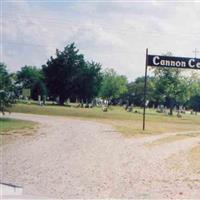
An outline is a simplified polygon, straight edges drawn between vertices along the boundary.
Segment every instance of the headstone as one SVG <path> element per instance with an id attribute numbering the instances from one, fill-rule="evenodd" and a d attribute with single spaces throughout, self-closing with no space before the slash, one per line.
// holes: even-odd
<path id="1" fill-rule="evenodd" d="M 161 105 L 160 109 L 162 114 L 164 111 L 164 105 Z"/>
<path id="2" fill-rule="evenodd" d="M 128 106 L 127 111 L 128 112 L 132 112 L 133 108 L 132 106 Z"/>
<path id="3" fill-rule="evenodd" d="M 84 106 L 84 108 L 89 108 L 89 104 L 87 102 Z"/>
<path id="4" fill-rule="evenodd" d="M 38 105 L 41 105 L 41 97 L 42 96 L 38 95 Z"/>
<path id="5" fill-rule="evenodd" d="M 126 111 L 128 108 L 128 104 L 124 104 L 124 106 L 123 106 Z"/>
<path id="6" fill-rule="evenodd" d="M 67 104 L 70 104 L 70 98 L 67 99 Z"/>
<path id="7" fill-rule="evenodd" d="M 167 114 L 169 113 L 167 109 L 165 109 L 164 112 L 165 115 L 169 115 Z"/>
<path id="8" fill-rule="evenodd" d="M 158 105 L 156 112 L 161 113 L 165 112 L 164 111 L 164 106 L 162 105 Z"/>
<path id="9" fill-rule="evenodd" d="M 60 98 L 58 97 L 56 97 L 56 103 L 59 104 L 60 100 Z"/>
<path id="10" fill-rule="evenodd" d="M 177 116 L 178 118 L 182 118 L 182 116 L 178 111 Z"/>
<path id="11" fill-rule="evenodd" d="M 107 106 L 103 106 L 102 108 L 103 112 L 107 112 L 108 111 L 108 107 Z"/>
<path id="12" fill-rule="evenodd" d="M 46 95 L 43 95 L 43 105 L 45 105 L 46 101 Z"/>
<path id="13" fill-rule="evenodd" d="M 91 103 L 92 107 L 95 107 L 96 105 L 97 104 L 95 99 L 93 99 Z"/>

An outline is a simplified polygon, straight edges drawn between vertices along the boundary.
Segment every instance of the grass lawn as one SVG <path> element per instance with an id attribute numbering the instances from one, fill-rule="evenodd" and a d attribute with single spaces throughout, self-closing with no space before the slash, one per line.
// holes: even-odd
<path id="1" fill-rule="evenodd" d="M 34 127 L 35 124 L 36 123 L 27 121 L 19 120 L 4 118 L 0 118 L 0 135 L 3 135 L 7 133 L 8 132 L 19 130 L 25 129 L 29 129 Z"/>
<path id="2" fill-rule="evenodd" d="M 168 132 L 194 131 L 200 130 L 200 116 L 185 114 L 182 118 L 178 118 L 174 115 L 175 116 L 165 116 L 164 114 L 160 114 L 151 109 L 147 109 L 146 124 L 146 130 L 142 132 L 142 109 L 138 108 L 133 109 L 141 113 L 133 113 L 135 112 L 130 113 L 126 112 L 122 107 L 117 106 L 113 106 L 109 108 L 108 112 L 102 112 L 101 108 L 96 107 L 91 109 L 85 108 L 79 108 L 63 106 L 51 105 L 41 106 L 35 105 L 29 104 L 31 105 L 25 104 L 17 104 L 12 107 L 11 112 L 16 112 L 37 114 L 46 115 L 54 115 L 59 116 L 74 117 L 93 120 L 105 123 L 110 124 L 116 128 L 120 132 L 128 136 L 139 136 L 147 134 L 154 134 Z"/>
<path id="3" fill-rule="evenodd" d="M 37 126 L 34 126 L 38 123 L 30 122 L 31 121 L 17 120 L 13 119 L 3 118 L 0 117 L 0 145 L 2 145 L 8 143 L 12 140 L 14 140 L 18 137 L 21 136 L 32 135 L 34 132 L 34 128 Z"/>

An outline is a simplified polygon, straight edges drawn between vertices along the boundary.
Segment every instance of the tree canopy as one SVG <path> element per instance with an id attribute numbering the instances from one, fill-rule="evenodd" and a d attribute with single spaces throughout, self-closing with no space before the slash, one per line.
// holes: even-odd
<path id="1" fill-rule="evenodd" d="M 7 108 L 10 107 L 13 102 L 13 88 L 12 81 L 10 75 L 7 71 L 6 66 L 4 63 L 0 63 L 0 113 L 1 111 L 4 115 L 4 110 L 5 112 Z"/>
<path id="2" fill-rule="evenodd" d="M 97 63 L 93 62 L 86 62 L 83 55 L 79 54 L 79 50 L 76 48 L 74 43 L 66 46 L 63 51 L 56 50 L 56 58 L 51 57 L 47 62 L 47 64 L 42 66 L 45 77 L 47 87 L 50 95 L 54 98 L 59 97 L 59 103 L 62 104 L 69 98 L 77 98 L 80 100 L 85 100 L 90 99 L 95 96 L 98 92 L 99 87 L 101 79 L 101 75 L 100 71 L 101 69 L 101 65 Z"/>
<path id="3" fill-rule="evenodd" d="M 119 98 L 119 97 L 127 92 L 127 86 L 128 82 L 126 77 L 121 75 L 119 75 L 112 69 L 107 69 L 103 74 L 103 78 L 100 89 L 99 94 L 99 96 L 105 99 L 109 99 L 110 100 L 114 98 Z"/>
<path id="4" fill-rule="evenodd" d="M 138 106 L 142 106 L 143 105 L 144 91 L 144 84 L 145 78 L 143 77 L 139 77 L 133 82 L 128 83 L 127 88 L 128 86 L 128 90 L 125 96 L 129 101 L 129 103 L 132 103 Z M 153 77 L 148 77 L 147 88 L 148 88 L 147 93 L 147 100 L 150 102 L 155 102 L 155 94 L 154 96 L 155 88 L 155 78 Z"/>
<path id="5" fill-rule="evenodd" d="M 44 83 L 44 78 L 43 73 L 41 69 L 37 68 L 34 66 L 23 66 L 20 71 L 18 71 L 16 75 L 17 75 L 17 83 L 19 86 L 21 91 L 23 88 L 30 89 L 31 91 L 31 98 L 35 99 L 36 100 L 38 99 L 38 95 L 42 95 L 41 96 L 48 94 L 47 93 L 46 87 Z"/>
<path id="6" fill-rule="evenodd" d="M 23 87 L 25 88 L 31 89 L 31 98 L 37 100 L 39 96 L 48 95 L 53 101 L 59 97 L 59 104 L 63 105 L 65 101 L 69 98 L 73 101 L 79 101 L 88 103 L 95 98 L 98 97 L 117 103 L 126 103 L 133 104 L 137 106 L 143 106 L 144 90 L 144 76 L 138 77 L 133 81 L 129 82 L 126 76 L 120 75 L 113 69 L 108 69 L 102 70 L 101 64 L 94 61 L 87 61 L 82 53 L 81 55 L 73 42 L 65 47 L 63 51 L 57 49 L 55 56 L 51 56 L 48 60 L 46 64 L 41 67 L 31 66 L 27 65 L 23 67 L 16 73 L 8 73 L 5 64 L 0 63 L 0 90 L 1 110 L 10 104 L 14 96 L 19 97 Z M 190 77 L 183 74 L 181 69 L 158 68 L 154 68 L 152 75 L 148 77 L 147 88 L 147 94 L 148 106 L 152 106 L 163 105 L 170 109 L 172 115 L 172 113 L 174 106 L 185 106 L 186 108 L 190 108 L 196 111 L 200 111 L 200 75 L 194 72 Z M 170 52 L 165 55 L 172 55 Z"/>

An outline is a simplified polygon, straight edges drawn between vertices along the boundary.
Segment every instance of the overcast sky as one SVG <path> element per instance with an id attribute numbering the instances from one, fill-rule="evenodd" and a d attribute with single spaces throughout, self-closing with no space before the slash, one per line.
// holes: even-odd
<path id="1" fill-rule="evenodd" d="M 200 49 L 200 21 L 200 1 L 171 1 L 171 3 L 166 1 L 161 3 L 158 1 L 83 1 L 30 1 L 14 1 L 4 0 L 2 4 L 1 26 L 2 30 L 1 45 L 3 47 L 1 55 L 1 60 L 7 64 L 9 71 L 16 71 L 25 65 L 34 65 L 39 67 L 46 62 L 49 57 L 55 54 L 56 47 L 61 50 L 69 43 L 74 42 L 79 50 L 84 54 L 87 60 L 93 60 L 102 64 L 104 68 L 113 68 L 119 73 L 127 76 L 131 80 L 144 74 L 145 50 L 148 46 L 150 54 L 161 54 L 170 51 L 176 56 L 182 56 L 193 57 L 195 48 Z"/>

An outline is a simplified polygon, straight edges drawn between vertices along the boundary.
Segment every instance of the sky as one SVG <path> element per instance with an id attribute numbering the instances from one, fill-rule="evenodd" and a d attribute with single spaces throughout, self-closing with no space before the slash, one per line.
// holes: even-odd
<path id="1" fill-rule="evenodd" d="M 194 57 L 194 49 L 196 48 L 200 51 L 200 22 L 200 1 L 124 1 L 120 0 L 116 1 L 64 1 L 28 0 L 24 1 L 18 0 L 1 0 L 1 54 L 0 61 L 7 65 L 10 72 L 18 71 L 23 65 L 33 65 L 39 67 L 47 62 L 50 57 L 55 55 L 56 49 L 63 50 L 66 45 L 74 42 L 80 53 L 84 54 L 86 60 L 98 62 L 102 64 L 102 68 L 113 68 L 120 74 L 127 76 L 129 80 L 134 80 L 136 77 L 144 75 L 145 56 L 145 49 L 149 48 L 149 54 L 159 55 L 168 52 L 172 52 L 174 56 Z M 200 52 L 196 56 L 200 57 Z"/>

